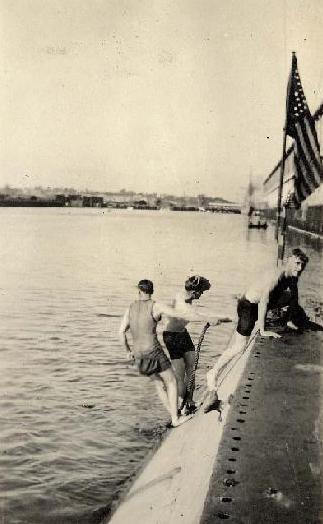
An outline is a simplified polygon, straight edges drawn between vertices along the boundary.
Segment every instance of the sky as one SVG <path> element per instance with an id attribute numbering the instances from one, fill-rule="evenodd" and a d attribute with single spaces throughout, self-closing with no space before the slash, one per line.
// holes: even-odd
<path id="1" fill-rule="evenodd" d="M 117 191 L 121 189 L 182 195 L 208 194 L 238 201 L 242 198 L 251 175 L 254 180 L 264 180 L 279 159 L 282 149 L 287 82 L 291 64 L 291 52 L 296 51 L 302 84 L 310 108 L 313 112 L 323 100 L 323 1 L 317 0 L 0 0 L 0 55 L 2 67 L 0 78 L 0 186 L 29 187 L 40 186 L 86 188 L 99 191 Z"/>

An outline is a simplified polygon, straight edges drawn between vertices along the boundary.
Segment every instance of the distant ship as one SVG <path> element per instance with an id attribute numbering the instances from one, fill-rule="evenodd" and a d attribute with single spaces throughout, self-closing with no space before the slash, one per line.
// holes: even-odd
<path id="1" fill-rule="evenodd" d="M 251 211 L 248 217 L 248 228 L 251 229 L 253 228 L 258 229 L 267 229 L 268 224 L 265 216 L 262 210 L 252 210 Z"/>

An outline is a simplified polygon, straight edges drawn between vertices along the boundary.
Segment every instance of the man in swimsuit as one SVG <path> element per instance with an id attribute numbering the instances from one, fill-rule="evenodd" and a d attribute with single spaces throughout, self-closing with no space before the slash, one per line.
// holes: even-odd
<path id="1" fill-rule="evenodd" d="M 266 337 L 280 338 L 280 334 L 265 329 L 266 314 L 270 310 L 288 306 L 287 317 L 287 326 L 292 329 L 299 329 L 306 326 L 308 319 L 305 312 L 298 303 L 298 279 L 305 268 L 309 259 L 301 249 L 297 248 L 292 251 L 283 268 L 272 273 L 265 275 L 263 279 L 256 282 L 250 287 L 243 297 L 238 300 L 237 310 L 238 316 L 238 323 L 232 344 L 220 357 L 214 366 L 207 374 L 207 386 L 209 393 L 204 409 L 206 412 L 211 409 L 213 401 L 218 401 L 216 392 L 218 375 L 221 370 L 236 356 L 245 349 L 256 322 L 258 320 L 259 331 L 261 336 Z"/>
<path id="2" fill-rule="evenodd" d="M 157 324 L 161 319 L 161 315 L 167 312 L 172 315 L 172 309 L 158 304 L 151 299 L 153 292 L 153 283 L 149 280 L 141 280 L 138 285 L 139 293 L 138 300 L 132 303 L 126 311 L 121 324 L 119 332 L 121 340 L 131 357 L 137 365 L 140 374 L 149 377 L 154 383 L 161 401 L 171 416 L 171 425 L 176 428 L 191 417 L 178 415 L 178 395 L 176 378 L 170 362 L 163 350 L 157 338 L 156 329 Z M 127 331 L 130 330 L 133 340 L 133 346 L 131 350 L 127 337 Z"/>
<path id="3" fill-rule="evenodd" d="M 204 292 L 210 289 L 210 282 L 205 277 L 196 275 L 186 279 L 184 290 L 177 294 L 172 304 L 174 311 L 171 316 L 166 315 L 166 324 L 163 333 L 163 339 L 170 356 L 177 380 L 180 407 L 183 408 L 184 400 L 186 405 L 186 411 L 191 412 L 195 410 L 195 406 L 192 397 L 193 391 L 187 391 L 187 385 L 194 370 L 195 360 L 195 348 L 186 326 L 189 322 L 208 321 L 214 325 L 224 321 L 231 321 L 231 319 L 224 317 L 212 317 L 200 314 L 192 307 L 193 300 L 198 300 Z"/>

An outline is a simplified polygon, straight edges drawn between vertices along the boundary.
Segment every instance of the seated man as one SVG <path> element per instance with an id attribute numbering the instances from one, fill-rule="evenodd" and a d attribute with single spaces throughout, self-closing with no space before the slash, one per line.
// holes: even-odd
<path id="1" fill-rule="evenodd" d="M 238 300 L 237 310 L 238 314 L 238 323 L 232 345 L 224 351 L 213 367 L 207 374 L 207 387 L 210 393 L 204 406 L 204 411 L 207 412 L 211 409 L 214 402 L 218 403 L 218 398 L 216 392 L 219 372 L 236 356 L 245 349 L 256 322 L 258 320 L 259 331 L 261 336 L 279 338 L 279 334 L 265 329 L 265 323 L 267 312 L 278 307 L 288 306 L 287 319 L 287 325 L 294 330 L 306 325 L 307 319 L 305 312 L 298 303 L 298 279 L 305 268 L 309 259 L 301 249 L 297 248 L 292 251 L 283 268 L 272 273 L 264 275 L 263 279 L 256 282 L 250 287 L 243 297 Z"/>

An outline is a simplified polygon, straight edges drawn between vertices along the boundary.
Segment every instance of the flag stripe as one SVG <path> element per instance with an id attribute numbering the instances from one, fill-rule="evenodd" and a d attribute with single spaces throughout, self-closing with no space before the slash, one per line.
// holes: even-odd
<path id="1" fill-rule="evenodd" d="M 303 160 L 301 156 L 298 158 L 299 162 L 300 170 L 302 174 L 302 180 L 301 178 L 302 185 L 306 190 L 306 196 L 308 196 L 315 190 L 317 186 L 313 184 L 312 183 L 312 182 L 307 175 L 308 175 L 308 166 Z"/>
<path id="2" fill-rule="evenodd" d="M 302 136 L 308 150 L 309 150 L 310 156 L 314 163 L 319 172 L 321 168 L 321 163 L 319 151 L 319 145 L 316 144 L 316 136 L 313 132 L 310 123 L 306 117 L 302 122 L 296 124 L 296 128 Z"/>
<path id="3" fill-rule="evenodd" d="M 312 191 L 306 179 L 307 171 L 306 167 L 303 162 L 301 158 L 298 158 L 298 162 L 299 170 L 297 180 L 300 187 L 300 192 L 304 197 L 305 198 L 310 195 Z"/>
<path id="4" fill-rule="evenodd" d="M 317 162 L 313 151 L 311 145 L 308 135 L 304 131 L 304 127 L 298 123 L 296 126 L 297 134 L 295 139 L 297 152 L 297 155 L 301 157 L 307 169 L 307 175 L 306 177 L 313 187 L 312 191 L 316 189 L 320 184 L 320 167 Z"/>
<path id="5" fill-rule="evenodd" d="M 310 189 L 305 186 L 304 182 L 306 175 L 306 168 L 303 163 L 300 157 L 295 154 L 294 159 L 296 169 L 295 176 L 295 196 L 296 204 L 300 205 L 300 202 L 306 199 L 311 193 Z"/>
<path id="6" fill-rule="evenodd" d="M 318 171 L 319 167 L 312 163 L 313 159 L 310 152 L 304 143 L 302 144 L 299 134 L 297 133 L 295 140 L 294 158 L 297 176 L 295 176 L 295 185 L 299 189 L 295 194 L 298 205 L 299 205 L 301 201 L 306 199 L 320 184 L 320 172 Z M 302 145 L 304 144 L 304 149 L 303 149 Z"/>
<path id="7" fill-rule="evenodd" d="M 318 168 L 318 170 L 322 173 L 323 173 L 322 169 L 320 153 L 320 146 L 318 142 L 315 126 L 315 123 L 312 127 L 307 119 L 305 120 L 305 124 L 306 126 L 308 139 L 310 140 L 311 145 Z"/>
<path id="8" fill-rule="evenodd" d="M 306 157 L 302 149 L 300 142 L 296 138 L 295 143 L 295 155 L 294 160 L 298 159 L 296 165 L 298 169 L 297 171 L 297 175 L 296 179 L 302 181 L 303 186 L 306 188 L 306 194 L 310 194 L 315 187 L 309 175 L 310 170 L 307 162 Z M 311 185 L 313 188 L 312 190 Z"/>
<path id="9" fill-rule="evenodd" d="M 320 150 L 320 144 L 317 137 L 316 127 L 315 122 L 312 116 L 311 116 L 309 120 L 307 118 L 306 123 L 307 123 L 309 132 L 308 133 L 313 139 L 313 150 L 315 150 L 317 152 L 321 151 Z M 319 163 L 321 161 L 320 156 L 317 157 Z"/>
<path id="10" fill-rule="evenodd" d="M 299 202 L 305 198 L 301 193 L 300 190 L 299 175 L 301 171 L 301 167 L 300 167 L 298 158 L 294 152 L 294 154 L 295 172 L 295 181 L 294 188 L 295 204 L 299 203 Z"/>

